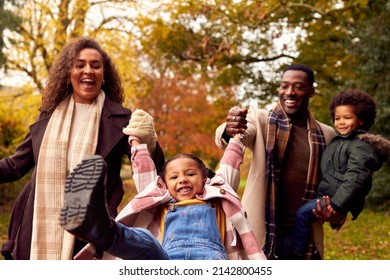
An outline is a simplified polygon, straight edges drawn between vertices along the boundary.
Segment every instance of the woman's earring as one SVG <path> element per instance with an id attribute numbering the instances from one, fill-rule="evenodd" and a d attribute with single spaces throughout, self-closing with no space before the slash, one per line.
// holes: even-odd
<path id="1" fill-rule="evenodd" d="M 105 83 L 105 80 L 103 78 L 102 85 L 106 84 Z"/>

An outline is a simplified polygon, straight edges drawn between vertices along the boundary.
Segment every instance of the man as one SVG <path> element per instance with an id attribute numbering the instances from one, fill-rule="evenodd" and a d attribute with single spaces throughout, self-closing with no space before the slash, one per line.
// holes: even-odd
<path id="1" fill-rule="evenodd" d="M 303 202 L 314 197 L 319 176 L 319 164 L 323 149 L 335 135 L 334 130 L 329 126 L 315 120 L 308 107 L 310 98 L 315 95 L 314 80 L 314 72 L 308 67 L 301 64 L 294 64 L 287 67 L 283 72 L 279 88 L 279 101 L 272 110 L 256 109 L 248 111 L 244 109 L 234 108 L 230 110 L 225 123 L 218 127 L 216 131 L 216 143 L 220 148 L 225 148 L 229 138 L 240 132 L 244 144 L 252 151 L 253 155 L 245 189 L 243 194 L 242 203 L 247 212 L 249 220 L 260 243 L 269 259 L 292 259 L 291 239 L 293 232 L 295 212 Z M 323 255 L 323 238 L 322 225 L 319 221 L 313 228 L 314 239 L 306 255 L 307 259 L 320 259 Z"/>

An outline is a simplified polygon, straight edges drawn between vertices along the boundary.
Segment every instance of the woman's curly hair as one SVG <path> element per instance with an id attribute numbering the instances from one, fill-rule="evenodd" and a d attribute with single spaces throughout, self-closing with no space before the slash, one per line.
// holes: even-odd
<path id="1" fill-rule="evenodd" d="M 73 89 L 70 80 L 70 72 L 80 51 L 87 48 L 91 48 L 97 50 L 102 57 L 104 68 L 104 84 L 102 84 L 102 89 L 109 98 L 118 103 L 122 103 L 124 100 L 124 92 L 119 74 L 115 66 L 108 55 L 100 46 L 98 42 L 88 37 L 81 37 L 67 44 L 61 51 L 58 58 L 54 63 L 49 72 L 48 80 L 42 96 L 42 104 L 40 110 L 52 113 L 55 109 L 65 97 L 73 92 Z"/>
<path id="2" fill-rule="evenodd" d="M 368 131 L 370 127 L 374 124 L 376 116 L 376 111 L 377 107 L 375 102 L 371 96 L 362 90 L 356 89 L 347 89 L 338 92 L 331 101 L 329 106 L 331 118 L 334 123 L 335 115 L 335 107 L 345 105 L 350 105 L 354 107 L 354 111 L 358 118 L 358 119 L 363 121 L 362 126 L 358 128 L 362 130 Z"/>

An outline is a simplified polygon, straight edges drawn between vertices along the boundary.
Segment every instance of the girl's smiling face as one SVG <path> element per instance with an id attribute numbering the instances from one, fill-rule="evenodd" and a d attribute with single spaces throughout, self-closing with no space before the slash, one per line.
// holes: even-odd
<path id="1" fill-rule="evenodd" d="M 180 157 L 169 162 L 166 166 L 164 180 L 167 186 L 170 193 L 176 200 L 176 201 L 180 201 L 194 198 L 196 194 L 202 193 L 204 185 L 206 179 L 203 174 L 197 162 L 193 159 L 184 157 Z"/>

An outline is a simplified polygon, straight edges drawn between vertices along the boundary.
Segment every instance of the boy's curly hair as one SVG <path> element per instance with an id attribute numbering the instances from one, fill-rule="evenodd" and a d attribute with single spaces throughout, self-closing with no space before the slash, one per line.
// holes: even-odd
<path id="1" fill-rule="evenodd" d="M 364 91 L 359 89 L 346 89 L 338 92 L 332 99 L 329 106 L 331 118 L 334 123 L 335 111 L 335 107 L 345 105 L 350 105 L 354 107 L 355 114 L 357 115 L 358 119 L 363 121 L 363 123 L 359 129 L 363 130 L 368 131 L 370 127 L 374 124 L 376 116 L 376 111 L 377 107 L 375 102 L 371 96 Z"/>

